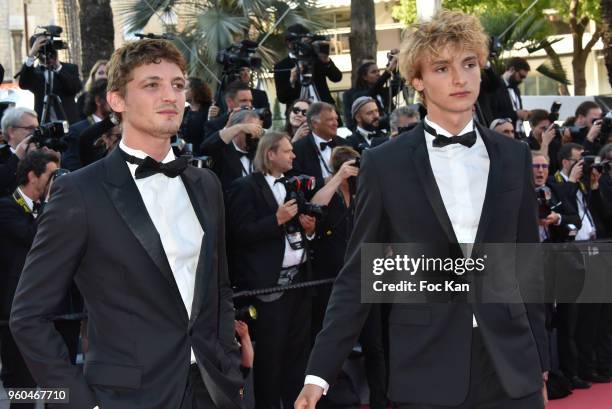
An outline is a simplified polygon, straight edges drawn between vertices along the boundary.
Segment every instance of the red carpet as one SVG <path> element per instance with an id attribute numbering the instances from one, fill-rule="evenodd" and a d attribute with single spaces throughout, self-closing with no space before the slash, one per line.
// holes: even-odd
<path id="1" fill-rule="evenodd" d="M 546 407 L 546 409 L 612 409 L 612 383 L 607 384 L 594 384 L 590 389 L 584 390 L 574 390 L 571 395 L 563 399 L 550 401 Z"/>

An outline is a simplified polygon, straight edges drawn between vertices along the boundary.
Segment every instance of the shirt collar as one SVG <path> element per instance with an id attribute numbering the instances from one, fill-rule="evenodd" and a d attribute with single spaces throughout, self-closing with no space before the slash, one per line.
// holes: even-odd
<path id="1" fill-rule="evenodd" d="M 370 141 L 372 138 L 376 133 L 376 131 L 368 131 L 359 126 L 357 126 L 357 130 L 366 140 Z"/>
<path id="2" fill-rule="evenodd" d="M 315 144 L 320 151 L 320 143 L 325 143 L 330 142 L 322 138 L 313 132 L 312 133 L 313 137 L 315 142 Z"/>
<path id="3" fill-rule="evenodd" d="M 94 114 L 93 114 L 91 115 L 94 122 L 95 123 L 101 122 L 102 120 L 103 119 Z"/>
<path id="4" fill-rule="evenodd" d="M 275 183 L 275 181 L 279 179 L 280 178 L 284 177 L 284 174 L 281 174 L 278 178 L 268 174 L 264 174 L 264 177 L 266 181 L 269 185 L 273 187 Z"/>
<path id="5" fill-rule="evenodd" d="M 144 159 L 149 155 L 142 151 L 134 149 L 129 147 L 125 144 L 123 138 L 120 142 L 119 147 L 121 149 L 128 154 L 140 159 Z M 170 148 L 166 156 L 161 162 L 163 163 L 167 163 L 175 159 L 175 155 L 171 148 Z"/>
<path id="6" fill-rule="evenodd" d="M 28 196 L 18 187 L 17 189 L 22 198 L 24 199 L 30 211 L 33 211 L 34 207 L 34 203 L 32 199 Z"/>
<path id="7" fill-rule="evenodd" d="M 424 121 L 435 130 L 437 134 L 449 137 L 453 137 L 453 134 L 431 120 L 426 116 Z M 474 125 L 473 119 L 471 119 L 462 130 L 457 135 L 461 135 L 467 132 L 474 130 L 478 138 L 479 133 Z M 433 146 L 433 141 L 435 138 L 435 136 L 430 134 L 425 130 L 425 135 L 427 146 L 429 147 Z M 459 147 L 463 147 L 463 145 L 455 144 L 453 145 L 449 145 L 438 149 L 454 148 Z"/>

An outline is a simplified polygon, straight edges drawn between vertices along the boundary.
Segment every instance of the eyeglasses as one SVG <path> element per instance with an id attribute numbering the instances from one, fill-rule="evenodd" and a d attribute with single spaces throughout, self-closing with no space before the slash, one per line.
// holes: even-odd
<path id="1" fill-rule="evenodd" d="M 306 116 L 307 110 L 308 109 L 301 109 L 297 107 L 294 107 L 291 109 L 292 113 L 297 114 L 295 115 L 301 114 L 302 116 Z"/>
<path id="2" fill-rule="evenodd" d="M 35 126 L 12 126 L 12 128 L 21 129 L 25 129 L 32 132 L 38 128 Z"/>
<path id="3" fill-rule="evenodd" d="M 547 164 L 532 164 L 532 167 L 535 169 L 541 168 L 542 169 L 548 169 L 549 167 L 549 165 Z"/>

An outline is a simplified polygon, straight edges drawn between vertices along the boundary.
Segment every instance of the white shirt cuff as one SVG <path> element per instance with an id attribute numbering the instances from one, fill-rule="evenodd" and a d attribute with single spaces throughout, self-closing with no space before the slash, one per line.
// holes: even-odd
<path id="1" fill-rule="evenodd" d="M 58 62 L 58 66 L 57 67 L 54 71 L 57 73 L 59 73 L 60 69 L 61 71 L 62 65 L 62 64 Z"/>
<path id="2" fill-rule="evenodd" d="M 327 394 L 329 388 L 329 384 L 323 379 L 317 376 L 311 375 L 307 375 L 305 378 L 304 384 L 311 384 L 316 385 L 322 388 L 323 388 L 323 395 Z"/>
<path id="3" fill-rule="evenodd" d="M 32 67 L 34 63 L 35 59 L 31 57 L 28 56 L 24 62 L 27 67 Z"/>

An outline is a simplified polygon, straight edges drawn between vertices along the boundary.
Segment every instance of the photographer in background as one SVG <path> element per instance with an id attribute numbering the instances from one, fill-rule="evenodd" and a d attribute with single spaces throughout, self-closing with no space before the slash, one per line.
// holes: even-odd
<path id="1" fill-rule="evenodd" d="M 251 290 L 306 281 L 308 248 L 294 249 L 290 244 L 286 226 L 292 222 L 300 225 L 299 234 L 303 237 L 315 232 L 315 218 L 298 212 L 298 205 L 295 200 L 286 201 L 288 191 L 284 182 L 293 167 L 293 149 L 287 133 L 267 132 L 260 140 L 255 157 L 255 172 L 246 177 L 236 180 L 231 186 L 227 199 L 228 208 L 230 263 L 229 267 L 232 284 L 241 290 Z M 310 348 L 310 326 L 311 306 L 307 288 L 257 296 L 254 301 L 258 316 L 255 322 L 256 343 L 254 377 L 256 409 L 270 409 L 291 408 L 303 384 L 303 377 Z"/>
<path id="2" fill-rule="evenodd" d="M 300 98 L 307 98 L 314 102 L 324 101 L 335 106 L 335 102 L 331 95 L 326 79 L 327 78 L 333 82 L 340 82 L 342 78 L 342 73 L 335 65 L 329 56 L 329 42 L 317 36 L 313 36 L 307 28 L 300 24 L 296 24 L 288 27 L 284 35 L 286 45 L 289 51 L 289 55 L 274 66 L 274 79 L 278 100 L 287 105 Z"/>
<path id="3" fill-rule="evenodd" d="M 62 168 L 72 171 L 76 170 L 85 165 L 81 159 L 80 151 L 82 146 L 92 146 L 98 138 L 97 136 L 93 141 L 81 141 L 81 136 L 84 131 L 93 125 L 103 121 L 110 121 L 109 116 L 111 111 L 106 99 L 107 79 L 99 79 L 90 87 L 90 91 L 86 93 L 84 111 L 86 115 L 86 119 L 80 121 L 70 126 L 68 134 L 65 139 L 69 147 L 62 156 Z M 87 161 L 88 164 L 92 162 Z"/>
<path id="4" fill-rule="evenodd" d="M 56 26 L 46 26 L 45 33 L 34 35 L 30 40 L 31 49 L 19 75 L 19 87 L 31 91 L 35 98 L 35 110 L 43 123 L 55 120 L 66 120 L 70 124 L 76 123 L 79 119 L 79 114 L 75 100 L 75 97 L 82 88 L 77 65 L 69 63 L 61 63 L 58 59 L 58 51 L 56 47 L 65 44 L 57 40 L 53 40 L 53 37 L 61 33 L 61 28 Z M 43 108 L 45 96 L 53 94 L 59 98 L 49 98 L 49 110 L 47 118 L 43 118 Z M 38 59 L 39 64 L 35 67 L 34 62 Z"/>
<path id="5" fill-rule="evenodd" d="M 604 124 L 603 112 L 600 106 L 596 103 L 592 101 L 585 101 L 578 106 L 575 113 L 575 119 L 571 137 L 572 142 L 581 144 L 588 153 L 595 156 L 606 143 L 610 133 L 610 126 L 605 127 L 604 131 L 607 135 L 602 135 L 602 128 Z M 607 120 L 612 122 L 612 119 Z"/>
<path id="6" fill-rule="evenodd" d="M 410 107 L 404 106 L 395 109 L 392 113 L 390 117 L 390 138 L 394 138 L 398 136 L 398 135 L 411 129 L 415 126 L 420 122 L 421 118 L 419 111 Z"/>
<path id="7" fill-rule="evenodd" d="M 360 65 L 357 70 L 354 82 L 353 87 L 343 94 L 343 101 L 346 125 L 350 129 L 354 129 L 355 125 L 354 119 L 351 113 L 351 108 L 354 101 L 358 98 L 364 96 L 368 96 L 374 99 L 377 105 L 381 119 L 381 129 L 389 129 L 389 122 L 388 111 L 394 109 L 393 99 L 400 91 L 403 85 L 403 81 L 397 69 L 397 55 L 400 50 L 394 49 L 388 55 L 388 64 L 381 76 L 380 71 L 375 61 L 367 61 Z M 391 78 L 390 86 L 386 85 Z"/>
<path id="8" fill-rule="evenodd" d="M 189 77 L 186 89 L 186 100 L 189 106 L 185 107 L 183 119 L 179 132 L 186 142 L 192 144 L 196 156 L 201 155 L 200 146 L 204 138 L 204 128 L 209 110 L 212 104 L 212 92 L 207 83 L 196 77 Z"/>
<path id="9" fill-rule="evenodd" d="M 228 121 L 230 114 L 235 111 L 245 108 L 253 108 L 253 97 L 249 86 L 241 81 L 237 80 L 228 85 L 224 94 L 224 98 L 227 108 L 226 112 L 211 119 L 211 112 L 218 112 L 218 107 L 212 104 L 209 110 L 209 119 L 204 126 L 204 141 L 215 132 L 224 128 Z"/>
<path id="10" fill-rule="evenodd" d="M 52 154 L 40 151 L 34 151 L 27 154 L 20 162 L 17 170 L 16 179 L 18 187 L 8 196 L 0 198 L 0 267 L 0 320 L 9 320 L 12 304 L 15 293 L 27 255 L 33 243 L 36 232 L 38 211 L 45 198 L 52 175 L 58 168 L 59 159 Z M 0 359 L 2 366 L 0 377 L 5 388 L 35 388 L 36 384 L 13 338 L 8 326 L 0 326 Z M 20 404 L 12 403 L 10 408 L 29 408 L 34 409 L 35 404 Z"/>
<path id="11" fill-rule="evenodd" d="M 602 175 L 599 181 L 599 187 L 603 205 L 602 220 L 603 220 L 601 233 L 598 237 L 602 239 L 608 239 L 612 238 L 612 143 L 608 143 L 600 150 L 599 155 L 601 161 Z"/>
<path id="12" fill-rule="evenodd" d="M 6 110 L 1 121 L 2 134 L 7 143 L 0 151 L 0 196 L 11 195 L 17 186 L 17 181 L 16 174 L 19 163 L 29 151 L 34 151 L 40 148 L 32 141 L 32 136 L 39 126 L 36 112 L 27 108 L 19 107 L 14 107 Z M 43 145 L 40 149 L 45 152 L 54 155 L 59 161 L 60 157 L 60 153 Z"/>
<path id="13" fill-rule="evenodd" d="M 257 147 L 257 143 L 263 132 L 261 120 L 255 111 L 247 109 L 242 109 L 231 114 L 226 127 L 215 132 L 204 141 L 200 148 L 203 155 L 209 155 L 212 159 L 212 169 L 219 178 L 224 192 L 226 192 L 230 185 L 234 180 L 253 173 L 253 161 Z"/>

